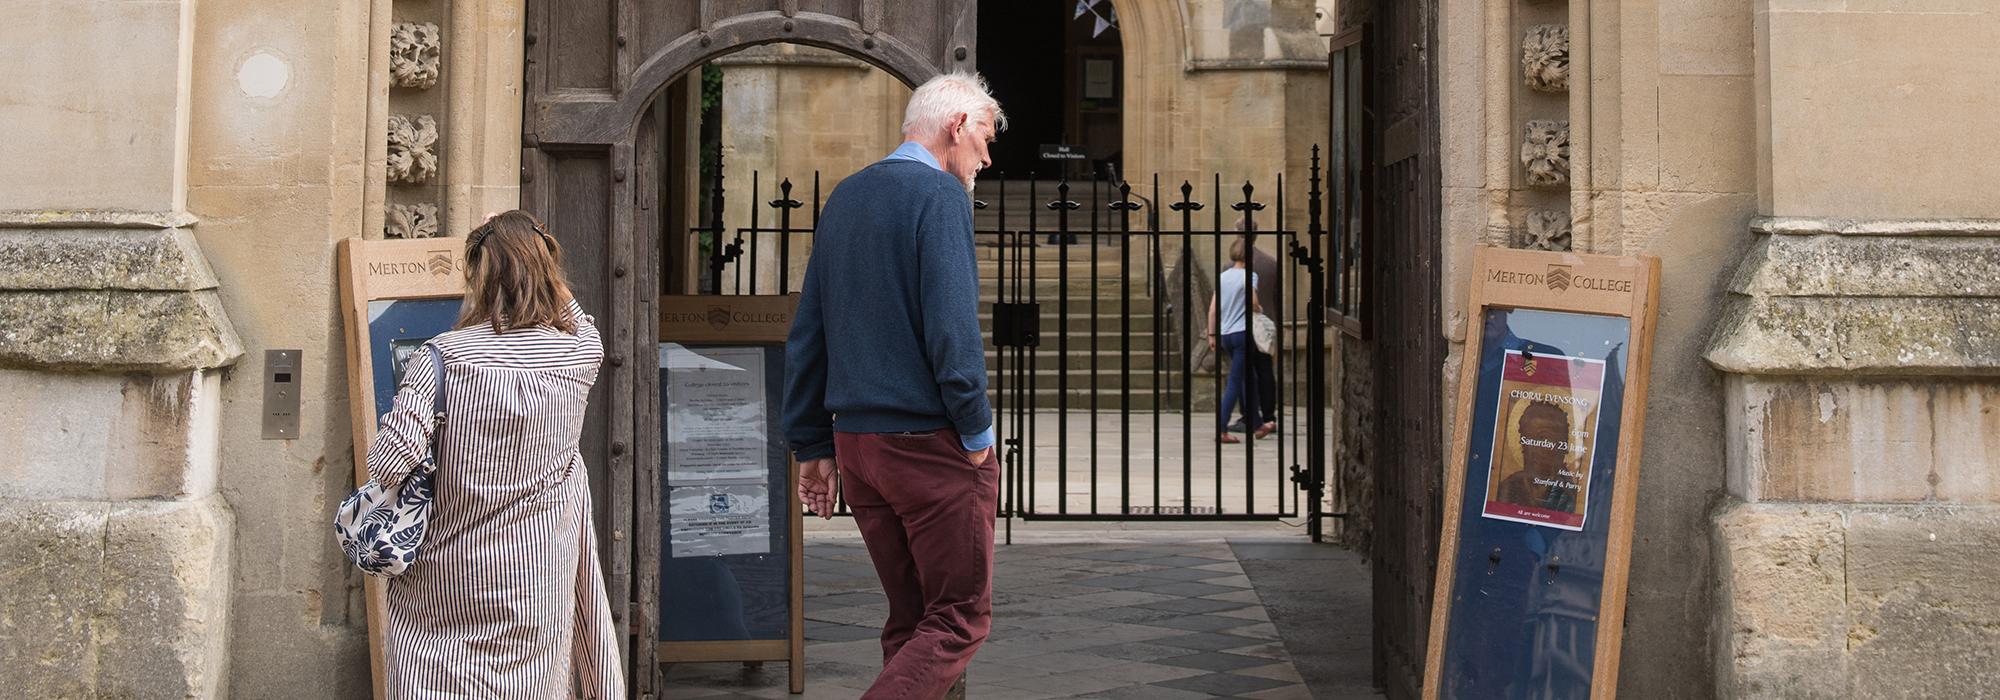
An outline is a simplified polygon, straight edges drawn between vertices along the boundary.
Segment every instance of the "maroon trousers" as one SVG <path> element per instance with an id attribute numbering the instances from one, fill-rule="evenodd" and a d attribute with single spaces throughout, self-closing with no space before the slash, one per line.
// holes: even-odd
<path id="1" fill-rule="evenodd" d="M 988 634 L 991 620 L 991 577 L 999 476 L 998 461 L 990 455 L 977 467 L 967 460 L 956 432 L 948 429 L 923 433 L 836 433 L 836 450 L 844 498 L 859 527 L 888 598 L 889 616 L 881 637 L 885 666 L 862 700 L 938 700 L 961 675 Z"/>

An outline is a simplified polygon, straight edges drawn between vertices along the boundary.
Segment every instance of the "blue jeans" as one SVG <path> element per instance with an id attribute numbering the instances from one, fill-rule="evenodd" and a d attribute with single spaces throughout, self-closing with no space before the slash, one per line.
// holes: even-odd
<path id="1" fill-rule="evenodd" d="M 1218 415 L 1218 430 L 1226 432 L 1229 418 L 1240 398 L 1245 423 L 1246 431 L 1254 431 L 1268 420 L 1261 415 L 1259 363 L 1253 362 L 1251 356 L 1257 354 L 1246 331 L 1221 334 L 1219 338 L 1220 348 L 1230 356 L 1230 370 L 1221 403 L 1221 409 Z"/>

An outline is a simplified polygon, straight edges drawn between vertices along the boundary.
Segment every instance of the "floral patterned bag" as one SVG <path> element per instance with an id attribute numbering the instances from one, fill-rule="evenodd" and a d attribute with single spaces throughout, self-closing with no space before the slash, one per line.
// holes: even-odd
<path id="1" fill-rule="evenodd" d="M 441 354 L 434 345 L 425 344 L 436 371 L 437 382 L 433 397 L 433 424 L 427 451 L 422 461 L 400 484 L 385 486 L 371 479 L 343 501 L 337 510 L 334 522 L 336 538 L 347 558 L 367 574 L 384 577 L 399 576 L 414 562 L 427 530 L 433 504 L 437 446 L 446 421 L 444 366 Z"/>

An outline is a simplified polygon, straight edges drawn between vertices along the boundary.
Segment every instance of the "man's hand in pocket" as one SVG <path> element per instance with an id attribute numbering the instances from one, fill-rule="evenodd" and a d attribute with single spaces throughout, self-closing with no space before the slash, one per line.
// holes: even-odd
<path id="1" fill-rule="evenodd" d="M 989 447 L 973 452 L 962 452 L 965 458 L 973 467 L 980 467 L 984 465 L 987 460 L 991 455 L 993 448 Z"/>

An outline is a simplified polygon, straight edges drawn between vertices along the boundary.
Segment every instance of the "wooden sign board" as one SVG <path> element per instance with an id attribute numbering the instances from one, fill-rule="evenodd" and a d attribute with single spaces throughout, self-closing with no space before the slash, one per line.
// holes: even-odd
<path id="1" fill-rule="evenodd" d="M 376 430 L 379 416 L 387 412 L 398 386 L 404 359 L 430 338 L 451 328 L 456 322 L 463 293 L 463 238 L 435 238 L 402 240 L 342 240 L 338 246 L 338 263 L 346 331 L 355 485 L 367 482 L 366 452 Z M 374 697 L 384 698 L 382 646 L 385 604 L 383 579 L 364 576 Z"/>
<path id="2" fill-rule="evenodd" d="M 661 460 L 650 504 L 659 513 L 641 516 L 659 523 L 655 542 L 644 546 L 660 573 L 657 654 L 661 662 L 788 661 L 790 690 L 798 694 L 804 689 L 803 574 L 803 513 L 796 499 L 798 469 L 783 438 L 781 417 L 784 395 L 785 342 L 797 304 L 797 296 L 667 296 L 660 299 L 659 361 Z"/>
<path id="3" fill-rule="evenodd" d="M 1615 696 L 1654 321 L 1657 305 L 1658 259 L 1480 248 L 1473 258 L 1466 348 L 1459 382 L 1423 694 L 1425 698 L 1580 697 L 1606 698 Z"/>

